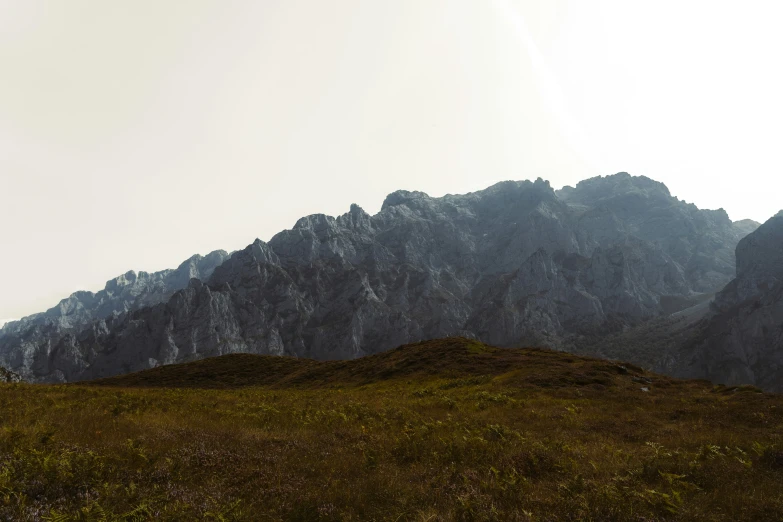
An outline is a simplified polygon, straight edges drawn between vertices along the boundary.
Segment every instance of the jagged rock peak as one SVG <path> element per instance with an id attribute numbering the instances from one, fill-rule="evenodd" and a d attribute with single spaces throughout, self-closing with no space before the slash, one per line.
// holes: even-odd
<path id="1" fill-rule="evenodd" d="M 554 193 L 554 192 L 549 181 L 539 177 L 535 181 L 527 180 L 512 181 L 512 180 L 499 182 L 484 191 L 478 191 L 481 192 L 491 192 L 505 188 L 530 190 L 533 189 L 540 191 L 543 193 Z"/>
<path id="2" fill-rule="evenodd" d="M 466 202 L 499 197 L 511 201 L 518 197 L 528 198 L 532 200 L 555 200 L 556 196 L 550 182 L 539 177 L 535 181 L 525 180 L 518 181 L 512 180 L 501 181 L 485 189 L 465 194 L 447 194 L 442 197 L 432 197 L 423 192 L 416 191 L 398 190 L 388 195 L 385 199 L 381 211 L 397 206 L 404 205 L 413 210 L 420 208 L 425 204 L 433 204 Z"/>
<path id="3" fill-rule="evenodd" d="M 754 271 L 760 276 L 771 276 L 776 277 L 783 276 L 783 210 L 762 225 L 754 232 L 741 240 L 736 249 L 736 264 L 738 277 L 743 277 Z"/>
<path id="4" fill-rule="evenodd" d="M 256 240 L 245 248 L 235 252 L 225 261 L 215 269 L 209 278 L 204 280 L 212 285 L 219 286 L 224 285 L 233 281 L 237 274 L 249 274 L 258 273 L 260 265 L 277 265 L 281 262 L 269 244 L 257 238 Z"/>
<path id="5" fill-rule="evenodd" d="M 542 200 L 552 200 L 556 199 L 556 194 L 549 181 L 539 177 L 534 181 L 527 180 L 517 181 L 503 181 L 495 184 L 484 190 L 472 193 L 468 195 L 487 196 L 507 195 L 516 196 L 533 197 Z"/>
<path id="6" fill-rule="evenodd" d="M 294 230 L 303 229 L 316 231 L 328 228 L 334 224 L 335 218 L 324 214 L 314 214 L 300 218 L 293 227 Z"/>
<path id="7" fill-rule="evenodd" d="M 134 283 L 137 279 L 137 273 L 133 270 L 131 270 L 106 282 L 104 289 L 108 292 L 113 292 L 117 291 L 123 287 L 127 286 Z M 147 273 L 143 271 L 139 273 L 144 277 Z"/>
<path id="8" fill-rule="evenodd" d="M 597 200 L 632 194 L 641 195 L 647 197 L 657 197 L 672 198 L 671 193 L 664 183 L 653 180 L 645 176 L 633 176 L 626 172 L 621 172 L 613 175 L 599 176 L 581 181 L 574 187 L 566 186 L 558 192 L 558 196 L 567 200 L 575 198 L 579 200 L 588 199 Z"/>
<path id="9" fill-rule="evenodd" d="M 232 260 L 230 259 L 241 257 L 251 259 L 251 258 L 257 261 L 266 261 L 275 256 L 274 252 L 268 243 L 258 238 L 256 238 L 252 243 L 243 249 L 234 252 L 223 264 L 227 264 Z M 217 266 L 216 271 L 221 268 Z"/>
<path id="10" fill-rule="evenodd" d="M 217 250 L 212 252 L 211 252 L 205 256 L 198 254 L 193 255 L 188 259 L 184 261 L 179 265 L 178 269 L 189 266 L 201 266 L 219 263 L 226 259 L 229 254 L 223 250 Z"/>
<path id="11" fill-rule="evenodd" d="M 345 227 L 351 228 L 368 229 L 366 230 L 372 229 L 371 216 L 358 205 L 354 203 L 355 204 L 351 204 L 349 212 L 337 218 L 337 224 Z"/>
<path id="12" fill-rule="evenodd" d="M 499 345 L 542 342 L 554 347 L 571 335 L 642 321 L 682 309 L 692 296 L 711 295 L 735 276 L 734 250 L 742 234 L 732 223 L 670 197 L 662 184 L 622 173 L 580 184 L 571 190 L 583 198 L 576 201 L 558 197 L 548 181 L 504 181 L 473 193 L 432 197 L 422 192 L 398 191 L 388 195 L 381 211 L 372 217 L 356 204 L 338 218 L 316 213 L 298 220 L 292 229 L 278 232 L 268 243 L 258 240 L 232 255 L 200 282 L 191 280 L 191 269 L 205 262 L 195 257 L 162 279 L 129 285 L 98 307 L 93 302 L 77 301 L 61 312 L 59 326 L 0 341 L 0 362 L 29 379 L 55 381 L 84 379 L 188 359 L 239 351 L 284 354 L 323 359 L 353 358 L 421 339 L 459 335 L 477 338 Z M 80 330 L 73 326 L 96 317 L 107 317 Z"/>
<path id="13" fill-rule="evenodd" d="M 384 210 L 391 207 L 406 204 L 406 205 L 417 200 L 427 200 L 431 199 L 429 195 L 423 192 L 416 191 L 398 190 L 388 195 L 385 199 L 380 210 Z"/>
<path id="14" fill-rule="evenodd" d="M 193 277 L 208 279 L 216 267 L 228 258 L 228 254 L 222 250 L 216 250 L 204 256 L 196 255 L 181 263 L 176 270 L 167 269 L 156 272 L 135 271 L 131 270 L 106 282 L 104 289 L 94 293 L 82 290 L 75 292 L 45 312 L 25 317 L 17 321 L 10 322 L 0 329 L 0 337 L 8 335 L 25 336 L 28 331 L 33 335 L 35 327 L 47 324 L 61 332 L 84 327 L 94 320 L 165 301 L 176 291 L 187 286 L 189 280 Z"/>
<path id="15" fill-rule="evenodd" d="M 245 250 L 249 252 L 256 261 L 266 263 L 275 264 L 279 263 L 279 259 L 269 244 L 259 239 L 256 239 L 253 244 L 246 249 Z"/>

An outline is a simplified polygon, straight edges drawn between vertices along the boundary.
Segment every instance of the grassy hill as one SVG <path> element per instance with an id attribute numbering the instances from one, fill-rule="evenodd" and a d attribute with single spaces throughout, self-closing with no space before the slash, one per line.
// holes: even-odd
<path id="1" fill-rule="evenodd" d="M 544 350 L 495 348 L 460 338 L 419 343 L 355 361 L 321 362 L 269 356 L 231 355 L 74 385 L 0 384 L 0 520 L 103 521 L 178 520 L 389 521 L 512 520 L 546 521 L 783 520 L 783 398 L 748 387 L 729 388 L 700 381 L 681 381 L 645 372 L 633 366 Z"/>

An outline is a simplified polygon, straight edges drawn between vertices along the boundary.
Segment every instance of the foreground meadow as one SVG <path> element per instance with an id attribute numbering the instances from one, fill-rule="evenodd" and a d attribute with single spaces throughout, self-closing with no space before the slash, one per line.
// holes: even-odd
<path id="1" fill-rule="evenodd" d="M 732 388 L 666 378 L 626 365 L 542 350 L 500 350 L 460 338 L 416 344 L 358 361 L 326 363 L 240 354 L 163 368 L 89 384 L 52 386 L 17 384 L 0 385 L 0 520 L 94 521 L 199 520 L 230 521 L 548 521 L 783 520 L 783 399 L 748 387 Z"/>

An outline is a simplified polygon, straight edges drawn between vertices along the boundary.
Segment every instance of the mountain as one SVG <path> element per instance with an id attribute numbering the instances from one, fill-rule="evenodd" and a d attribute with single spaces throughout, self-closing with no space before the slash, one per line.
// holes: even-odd
<path id="1" fill-rule="evenodd" d="M 0 363 L 30 378 L 37 379 L 37 368 L 46 366 L 45 359 L 53 346 L 86 328 L 106 328 L 103 320 L 133 310 L 168 300 L 176 291 L 186 287 L 193 278 L 208 278 L 217 266 L 229 257 L 227 252 L 219 250 L 204 256 L 196 255 L 183 262 L 178 268 L 151 273 L 130 271 L 107 282 L 104 289 L 96 293 L 80 291 L 63 300 L 56 306 L 44 312 L 6 323 L 0 330 Z"/>
<path id="2" fill-rule="evenodd" d="M 420 192 L 396 191 L 387 197 L 380 212 L 372 217 L 355 204 L 339 218 L 318 214 L 301 218 L 292 229 L 276 234 L 268 243 L 258 240 L 217 266 L 209 277 L 192 278 L 188 286 L 154 305 L 128 307 L 85 326 L 50 335 L 41 327 L 21 349 L 17 337 L 3 343 L 0 361 L 33 381 L 69 381 L 104 377 L 161 365 L 236 352 L 300 356 L 318 359 L 352 359 L 423 339 L 460 335 L 502 346 L 539 345 L 563 348 L 571 335 L 602 334 L 675 312 L 709 299 L 735 275 L 734 247 L 754 224 L 747 222 L 733 223 L 724 211 L 701 210 L 672 196 L 662 183 L 622 173 L 588 180 L 556 192 L 545 180 L 500 183 L 479 192 L 434 198 Z"/>
<path id="3" fill-rule="evenodd" d="M 718 294 L 712 304 L 709 316 L 701 323 L 693 341 L 686 345 L 674 370 L 675 375 L 691 377 L 705 377 L 729 384 L 753 384 L 770 391 L 783 392 L 783 210 L 739 242 L 736 251 L 737 277 Z"/>

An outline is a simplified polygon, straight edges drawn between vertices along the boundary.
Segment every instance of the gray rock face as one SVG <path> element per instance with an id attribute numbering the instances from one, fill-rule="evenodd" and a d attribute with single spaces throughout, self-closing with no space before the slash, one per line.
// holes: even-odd
<path id="1" fill-rule="evenodd" d="M 17 383 L 22 382 L 21 376 L 2 367 L 0 367 L 0 383 Z"/>
<path id="2" fill-rule="evenodd" d="M 617 241 L 617 231 L 659 245 L 678 265 L 695 292 L 711 292 L 727 283 L 735 272 L 734 249 L 739 240 L 757 228 L 759 224 L 749 219 L 732 223 L 724 209 L 702 211 L 692 204 L 687 204 L 671 196 L 665 185 L 644 177 L 635 177 L 622 173 L 614 176 L 594 178 L 580 183 L 575 189 L 563 189 L 559 195 L 574 205 L 584 205 L 585 209 L 582 219 L 596 240 L 611 244 Z"/>
<path id="3" fill-rule="evenodd" d="M 695 340 L 685 346 L 675 373 L 687 377 L 703 377 L 730 385 L 752 384 L 770 391 L 783 392 L 783 211 L 740 241 L 736 249 L 737 277 L 716 296 L 709 316 L 701 326 Z"/>
<path id="4" fill-rule="evenodd" d="M 96 293 L 85 291 L 76 292 L 45 312 L 26 317 L 20 320 L 7 323 L 0 331 L 0 363 L 12 368 L 26 377 L 36 379 L 34 373 L 35 362 L 54 345 L 87 328 L 100 328 L 101 321 L 116 315 L 168 300 L 176 291 L 186 287 L 192 278 L 208 278 L 212 273 L 229 255 L 224 251 L 216 251 L 205 256 L 195 255 L 184 262 L 176 269 L 152 273 L 131 271 L 107 282 L 104 289 Z M 42 370 L 49 376 L 48 366 L 44 365 Z M 53 379 L 58 380 L 58 376 L 54 374 Z"/>
<path id="5" fill-rule="evenodd" d="M 727 284 L 736 272 L 732 252 L 750 223 L 733 224 L 724 211 L 704 211 L 673 198 L 661 183 L 623 173 L 589 180 L 556 193 L 546 181 L 503 182 L 479 192 L 433 198 L 421 192 L 396 191 L 387 197 L 380 212 L 372 217 L 355 204 L 342 216 L 313 215 L 300 219 L 292 229 L 277 234 L 268 243 L 258 240 L 224 261 L 209 277 L 197 277 L 167 300 L 101 317 L 80 330 L 72 329 L 62 336 L 38 336 L 38 344 L 22 349 L 8 344 L 1 348 L 2 360 L 37 381 L 66 381 L 94 378 L 231 352 L 284 354 L 322 359 L 354 358 L 423 339 L 459 335 L 477 338 L 496 345 L 543 344 L 558 347 L 568 334 L 601 331 L 637 323 L 677 310 Z"/>

